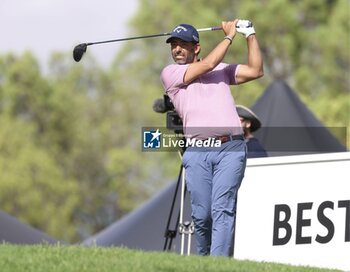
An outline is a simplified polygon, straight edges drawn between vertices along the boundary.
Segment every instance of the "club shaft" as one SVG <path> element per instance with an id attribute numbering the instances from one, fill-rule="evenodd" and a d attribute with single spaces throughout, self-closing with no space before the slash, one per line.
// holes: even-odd
<path id="1" fill-rule="evenodd" d="M 170 33 L 162 33 L 158 34 L 149 35 L 141 36 L 132 37 L 117 39 L 109 40 L 94 42 L 87 43 L 87 45 L 101 44 L 106 43 L 116 42 L 123 41 L 139 39 L 150 38 L 164 36 L 170 35 Z"/>
<path id="2" fill-rule="evenodd" d="M 171 32 L 166 32 L 168 33 L 163 33 L 148 35 L 132 37 L 117 39 L 109 40 L 94 42 L 86 43 L 87 46 L 92 45 L 99 44 L 116 42 L 123 41 L 139 39 L 150 38 L 156 37 L 165 36 L 171 35 Z M 205 28 L 197 29 L 198 32 L 211 31 L 220 30 L 223 28 L 221 27 L 208 27 L 210 28 Z"/>

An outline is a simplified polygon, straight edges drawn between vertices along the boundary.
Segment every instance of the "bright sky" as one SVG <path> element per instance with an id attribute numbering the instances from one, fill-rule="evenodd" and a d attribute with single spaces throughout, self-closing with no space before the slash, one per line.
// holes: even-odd
<path id="1" fill-rule="evenodd" d="M 136 12 L 137 8 L 137 0 L 101 0 L 97 1 L 77 0 L 0 0 L 0 55 L 8 52 L 21 53 L 26 50 L 31 50 L 45 67 L 52 51 L 72 52 L 75 45 L 85 42 L 90 42 L 128 37 L 133 35 L 128 34 L 127 23 Z M 108 65 L 121 45 L 118 43 L 111 43 L 98 46 L 90 46 L 87 53 L 94 55 L 99 63 L 103 65 Z"/>

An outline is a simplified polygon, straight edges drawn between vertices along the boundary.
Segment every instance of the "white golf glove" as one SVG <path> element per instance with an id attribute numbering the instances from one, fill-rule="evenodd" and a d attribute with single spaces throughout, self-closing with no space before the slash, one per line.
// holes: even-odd
<path id="1" fill-rule="evenodd" d="M 236 31 L 239 33 L 243 34 L 246 38 L 251 35 L 256 33 L 252 23 L 248 20 L 238 20 L 237 24 L 236 25 Z"/>

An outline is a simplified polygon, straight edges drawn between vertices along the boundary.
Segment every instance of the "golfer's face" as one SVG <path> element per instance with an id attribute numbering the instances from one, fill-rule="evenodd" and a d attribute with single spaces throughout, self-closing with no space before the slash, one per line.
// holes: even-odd
<path id="1" fill-rule="evenodd" d="M 196 44 L 190 42 L 186 42 L 179 39 L 174 39 L 171 43 L 171 50 L 172 56 L 174 60 L 177 64 L 186 64 L 194 62 L 196 55 L 195 53 L 197 46 Z"/>

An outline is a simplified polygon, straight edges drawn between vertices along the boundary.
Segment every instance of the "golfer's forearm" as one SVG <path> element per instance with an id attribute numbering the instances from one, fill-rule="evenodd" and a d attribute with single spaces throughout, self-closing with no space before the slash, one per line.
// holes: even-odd
<path id="1" fill-rule="evenodd" d="M 207 63 L 208 66 L 210 66 L 211 70 L 215 68 L 223 59 L 226 54 L 231 43 L 232 42 L 228 39 L 225 39 L 219 43 L 208 55 L 208 56 L 203 59 L 203 62 Z"/>
<path id="2" fill-rule="evenodd" d="M 192 63 L 188 68 L 185 75 L 184 79 L 184 83 L 188 84 L 189 83 L 197 78 L 202 75 L 214 69 L 223 59 L 230 45 L 230 40 L 226 39 L 225 39 L 219 43 L 208 55 L 208 56 L 204 58 L 200 61 Z"/>
<path id="3" fill-rule="evenodd" d="M 264 72 L 263 71 L 263 61 L 259 45 L 257 39 L 255 35 L 251 35 L 247 38 L 248 54 L 248 66 L 255 71 L 257 77 L 263 76 Z"/>

